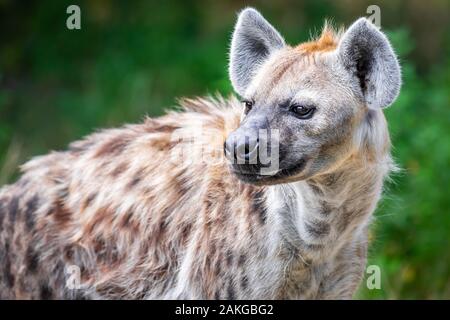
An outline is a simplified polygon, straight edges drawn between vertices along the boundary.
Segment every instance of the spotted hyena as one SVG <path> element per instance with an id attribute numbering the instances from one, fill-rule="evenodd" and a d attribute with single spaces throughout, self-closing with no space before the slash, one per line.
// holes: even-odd
<path id="1" fill-rule="evenodd" d="M 202 98 L 181 100 L 182 111 L 175 112 L 134 125 L 100 131 L 70 145 L 68 150 L 34 158 L 22 167 L 23 174 L 17 182 L 0 189 L 0 298 L 19 298 L 45 299 L 99 298 L 152 299 L 157 298 L 256 299 L 351 298 L 361 279 L 366 261 L 368 225 L 381 193 L 383 180 L 392 168 L 389 136 L 382 110 L 396 99 L 400 86 L 400 71 L 396 57 L 386 37 L 365 18 L 358 19 L 348 30 L 338 32 L 326 26 L 318 39 L 291 47 L 255 9 L 245 9 L 239 15 L 231 45 L 229 73 L 234 90 L 244 99 Z M 278 133 L 265 141 L 277 168 L 262 173 L 267 164 L 261 161 L 262 140 L 259 134 L 263 130 Z M 182 138 L 190 134 L 194 144 L 189 144 Z M 205 152 L 214 160 L 204 162 Z"/>

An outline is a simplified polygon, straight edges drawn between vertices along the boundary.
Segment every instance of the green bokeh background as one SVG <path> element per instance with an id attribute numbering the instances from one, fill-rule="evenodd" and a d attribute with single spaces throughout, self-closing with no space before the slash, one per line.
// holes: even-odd
<path id="1" fill-rule="evenodd" d="M 366 15 L 367 5 L 376 4 L 381 8 L 381 28 L 387 32 L 401 60 L 404 85 L 398 101 L 386 111 L 394 147 L 393 154 L 402 170 L 388 185 L 375 217 L 368 263 L 380 266 L 382 275 L 381 290 L 368 290 L 364 281 L 356 297 L 390 299 L 433 298 L 450 299 L 450 170 L 450 2 L 446 0 L 408 1 L 183 1 L 28 1 L 0 0 L 0 184 L 12 182 L 18 175 L 18 165 L 36 155 L 63 148 L 70 142 L 101 127 L 110 127 L 141 120 L 145 114 L 155 116 L 174 105 L 177 97 L 221 93 L 228 96 L 232 91 L 227 75 L 227 54 L 230 37 L 237 11 L 248 5 L 258 8 L 280 31 L 289 43 L 298 43 L 319 32 L 325 18 L 331 18 L 338 24 L 348 25 L 358 17 Z M 69 4 L 79 4 L 82 14 L 82 30 L 72 32 L 66 28 L 66 9 Z"/>

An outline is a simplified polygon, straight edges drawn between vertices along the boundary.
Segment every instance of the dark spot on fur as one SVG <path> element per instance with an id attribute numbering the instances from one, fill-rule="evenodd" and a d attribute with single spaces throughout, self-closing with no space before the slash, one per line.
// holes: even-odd
<path id="1" fill-rule="evenodd" d="M 184 241 L 185 243 L 188 239 L 191 232 L 192 225 L 190 224 L 186 224 L 182 229 L 181 235 L 183 243 Z"/>
<path id="2" fill-rule="evenodd" d="M 98 209 L 92 220 L 85 224 L 85 229 L 87 233 L 88 234 L 92 234 L 96 228 L 99 228 L 110 220 L 112 216 L 110 210 L 111 209 L 107 207 L 103 207 Z"/>
<path id="3" fill-rule="evenodd" d="M 13 287 L 15 283 L 15 277 L 11 272 L 11 271 L 6 270 L 5 273 L 5 278 L 6 284 L 8 288 L 13 288 Z M 9 267 L 10 267 L 10 265 L 6 265 Z"/>
<path id="4" fill-rule="evenodd" d="M 330 226 L 326 223 L 321 221 L 305 221 L 305 228 L 307 232 L 311 235 L 315 237 L 322 237 L 328 234 L 330 230 Z"/>
<path id="5" fill-rule="evenodd" d="M 228 267 L 232 265 L 233 261 L 233 255 L 231 251 L 232 250 L 227 250 L 226 255 L 226 263 Z"/>
<path id="6" fill-rule="evenodd" d="M 243 266 L 246 260 L 246 258 L 245 254 L 241 254 L 239 257 L 238 261 L 238 265 L 241 266 Z"/>
<path id="7" fill-rule="evenodd" d="M 129 186 L 132 187 L 136 185 L 141 181 L 141 177 L 136 177 L 131 181 Z"/>
<path id="8" fill-rule="evenodd" d="M 129 183 L 127 186 L 128 189 L 130 189 L 136 186 L 142 179 L 142 174 L 143 173 L 139 172 L 135 174 L 133 178 Z"/>
<path id="9" fill-rule="evenodd" d="M 146 118 L 145 128 L 146 132 L 153 133 L 158 132 L 162 132 L 169 133 L 174 131 L 180 128 L 181 127 L 167 124 L 162 124 L 158 119 L 154 119 L 148 118 L 147 120 Z"/>
<path id="10" fill-rule="evenodd" d="M 179 175 L 180 176 L 175 177 L 176 182 L 179 189 L 178 194 L 179 192 L 180 196 L 186 195 L 190 190 L 191 189 L 189 185 L 189 180 Z"/>
<path id="11" fill-rule="evenodd" d="M 114 169 L 111 173 L 112 177 L 116 177 L 120 175 L 122 173 L 126 171 L 127 169 L 128 168 L 126 163 L 122 163 L 115 167 Z"/>
<path id="12" fill-rule="evenodd" d="M 52 299 L 53 295 L 53 290 L 46 284 L 41 284 L 39 293 L 40 299 L 44 300 L 48 300 Z"/>
<path id="13" fill-rule="evenodd" d="M 124 151 L 124 150 L 129 142 L 129 138 L 125 137 L 116 137 L 104 143 L 97 151 L 95 155 L 95 157 L 99 157 L 117 155 Z"/>
<path id="14" fill-rule="evenodd" d="M 26 262 L 26 266 L 28 271 L 33 274 L 34 273 L 37 271 L 39 262 L 39 258 L 36 252 L 30 247 L 29 246 L 26 252 L 26 258 L 25 256 Z"/>
<path id="15" fill-rule="evenodd" d="M 4 272 L 4 277 L 6 285 L 8 288 L 12 288 L 14 286 L 15 282 L 15 277 L 11 272 L 11 263 L 9 255 L 9 244 L 5 244 L 4 261 L 3 260 Z"/>
<path id="16" fill-rule="evenodd" d="M 93 193 L 89 195 L 85 200 L 82 207 L 82 211 L 83 211 L 88 207 L 89 207 L 93 200 L 95 199 L 96 195 L 97 194 Z"/>
<path id="17" fill-rule="evenodd" d="M 339 178 L 339 173 L 330 173 L 332 174 L 328 174 L 328 175 L 325 179 L 324 184 L 327 186 L 332 186 L 336 184 Z"/>
<path id="18" fill-rule="evenodd" d="M 118 250 L 116 245 L 112 245 L 109 249 L 109 257 L 108 257 L 110 264 L 114 264 L 118 263 L 120 259 L 119 254 L 119 250 Z"/>
<path id="19" fill-rule="evenodd" d="M 0 233 L 2 232 L 3 228 L 3 224 L 5 213 L 4 206 L 2 202 L 4 201 L 1 198 L 0 200 Z"/>
<path id="20" fill-rule="evenodd" d="M 63 187 L 65 188 L 61 188 L 58 192 L 58 195 L 60 199 L 65 199 L 67 198 L 69 194 L 69 190 L 68 187 Z"/>
<path id="21" fill-rule="evenodd" d="M 204 202 L 205 206 L 205 212 L 211 212 L 211 208 L 213 207 L 213 202 L 210 200 L 212 199 L 206 198 Z"/>
<path id="22" fill-rule="evenodd" d="M 328 203 L 324 202 L 322 202 L 321 207 L 319 211 L 320 214 L 326 216 L 327 216 L 331 213 L 332 209 L 329 205 Z"/>
<path id="23" fill-rule="evenodd" d="M 81 290 L 73 289 L 75 290 L 70 290 L 72 294 L 71 293 L 70 298 L 66 297 L 66 301 L 67 299 L 76 300 L 88 300 L 87 296 Z"/>
<path id="24" fill-rule="evenodd" d="M 321 196 L 323 195 L 323 191 L 315 184 L 311 184 L 313 183 L 309 184 L 310 187 L 312 191 L 316 194 Z"/>
<path id="25" fill-rule="evenodd" d="M 209 250 L 213 255 L 216 251 L 216 240 L 214 239 L 210 239 L 209 244 Z"/>
<path id="26" fill-rule="evenodd" d="M 60 226 L 64 226 L 70 221 L 71 217 L 71 213 L 65 206 L 61 201 L 57 201 L 53 211 L 53 216 L 55 220 Z"/>
<path id="27" fill-rule="evenodd" d="M 71 246 L 66 246 L 63 251 L 64 253 L 64 257 L 68 262 L 72 262 L 74 255 L 74 248 Z"/>
<path id="28" fill-rule="evenodd" d="M 366 122 L 369 127 L 373 127 L 374 126 L 374 122 L 376 117 L 375 111 L 371 109 L 370 108 L 367 112 L 366 117 Z"/>
<path id="29" fill-rule="evenodd" d="M 9 216 L 11 223 L 14 223 L 17 215 L 18 213 L 18 202 L 19 202 L 18 198 L 14 196 L 10 201 L 8 211 L 9 209 Z"/>
<path id="30" fill-rule="evenodd" d="M 241 277 L 240 281 L 241 287 L 244 290 L 246 290 L 248 286 L 248 277 L 244 274 L 242 274 Z"/>
<path id="31" fill-rule="evenodd" d="M 38 206 L 39 200 L 39 199 L 38 195 L 34 195 L 26 204 L 25 217 L 25 224 L 28 231 L 31 231 L 34 227 L 35 222 L 34 217 L 35 212 Z"/>
<path id="32" fill-rule="evenodd" d="M 324 245 L 319 243 L 320 244 L 314 244 L 308 243 L 304 240 L 301 238 L 299 238 L 298 241 L 299 241 L 299 245 L 303 248 L 307 250 L 314 251 L 318 251 L 323 249 L 324 247 Z M 309 259 L 305 259 L 307 264 L 311 263 L 307 260 Z"/>
<path id="33" fill-rule="evenodd" d="M 131 221 L 131 219 L 133 215 L 133 213 L 131 212 L 127 212 L 124 217 L 122 222 L 122 226 L 125 228 L 129 226 Z"/>
<path id="34" fill-rule="evenodd" d="M 93 240 L 93 245 L 95 255 L 96 254 L 98 263 L 99 262 L 105 262 L 107 258 L 107 246 L 105 241 L 102 237 L 98 236 Z"/>
<path id="35" fill-rule="evenodd" d="M 96 290 L 100 293 L 106 295 L 112 296 L 116 298 L 126 298 L 127 296 L 127 288 L 122 286 L 118 284 L 110 283 L 106 283 L 99 286 L 97 286 Z"/>
<path id="36" fill-rule="evenodd" d="M 222 269 L 220 261 L 218 261 L 215 265 L 215 274 L 216 276 L 220 276 L 220 275 L 222 271 Z"/>
<path id="37" fill-rule="evenodd" d="M 74 154 L 77 155 L 79 155 L 83 153 L 88 150 L 88 149 L 94 145 L 94 141 L 88 141 L 78 141 L 73 143 L 69 145 L 69 151 Z"/>
<path id="38" fill-rule="evenodd" d="M 231 277 L 228 282 L 227 293 L 227 299 L 230 300 L 234 300 L 236 298 L 235 295 L 235 291 L 233 285 Z"/>

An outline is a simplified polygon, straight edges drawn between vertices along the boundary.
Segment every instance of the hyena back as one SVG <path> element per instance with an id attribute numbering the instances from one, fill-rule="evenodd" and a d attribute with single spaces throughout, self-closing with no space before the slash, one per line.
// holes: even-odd
<path id="1" fill-rule="evenodd" d="M 320 39 L 293 47 L 288 46 L 276 30 L 254 9 L 245 9 L 239 16 L 233 37 L 230 55 L 230 77 L 234 88 L 245 100 L 244 106 L 235 98 L 182 100 L 183 110 L 135 125 L 101 131 L 70 145 L 69 150 L 35 158 L 23 166 L 23 175 L 17 182 L 0 190 L 0 298 L 63 299 L 161 299 L 193 298 L 220 299 L 351 298 L 361 280 L 366 261 L 368 225 L 381 193 L 383 181 L 391 168 L 389 135 L 382 109 L 395 101 L 400 85 L 399 65 L 388 41 L 380 31 L 365 19 L 358 20 L 345 32 L 337 33 L 326 27 Z M 280 132 L 276 142 L 279 146 L 277 170 L 267 175 L 260 173 L 261 163 L 236 163 L 234 156 L 225 160 L 224 153 L 244 147 L 244 158 L 260 146 L 256 134 L 260 129 Z"/>

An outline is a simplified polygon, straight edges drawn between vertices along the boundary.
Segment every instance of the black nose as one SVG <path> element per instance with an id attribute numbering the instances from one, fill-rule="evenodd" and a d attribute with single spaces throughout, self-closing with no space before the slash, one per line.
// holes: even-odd
<path id="1" fill-rule="evenodd" d="M 244 135 L 234 132 L 226 140 L 224 146 L 225 155 L 231 160 L 237 161 L 239 163 L 256 163 L 257 159 L 259 144 L 259 140 L 256 134 L 251 136 Z"/>

